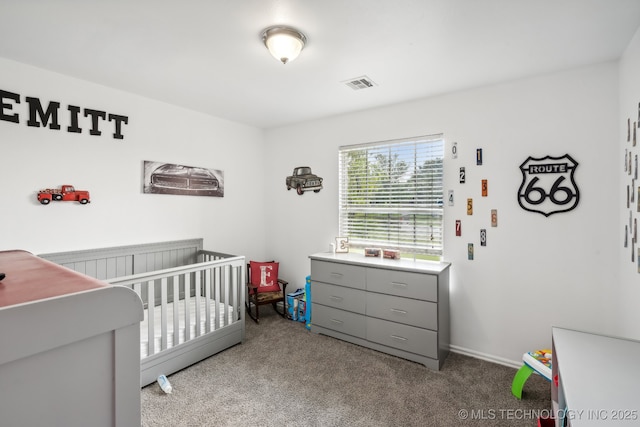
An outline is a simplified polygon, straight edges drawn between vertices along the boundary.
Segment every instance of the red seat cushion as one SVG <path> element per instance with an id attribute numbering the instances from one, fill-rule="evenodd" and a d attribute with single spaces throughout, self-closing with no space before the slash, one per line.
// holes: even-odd
<path id="1" fill-rule="evenodd" d="M 280 291 L 280 287 L 277 280 L 278 278 L 279 262 L 260 262 L 250 261 L 250 269 L 251 285 L 258 286 L 257 293 Z"/>

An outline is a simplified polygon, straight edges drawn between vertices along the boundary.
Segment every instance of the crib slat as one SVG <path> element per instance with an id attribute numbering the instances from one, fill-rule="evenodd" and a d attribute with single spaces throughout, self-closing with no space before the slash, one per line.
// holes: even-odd
<path id="1" fill-rule="evenodd" d="M 191 280 L 192 274 L 184 274 L 184 291 L 185 313 L 185 343 L 191 339 L 191 333 L 190 329 L 191 321 Z"/>
<path id="2" fill-rule="evenodd" d="M 236 272 L 233 284 L 235 289 L 234 294 L 236 298 L 233 304 L 233 311 L 235 320 L 242 320 L 244 316 L 244 288 L 245 290 L 244 281 L 244 266 L 234 268 Z"/>
<path id="3" fill-rule="evenodd" d="M 210 332 L 211 328 L 211 310 L 212 288 L 213 283 L 212 279 L 213 273 L 213 269 L 207 268 L 205 271 L 205 325 L 204 333 Z"/>
<path id="4" fill-rule="evenodd" d="M 220 276 L 222 269 L 220 266 L 215 269 L 215 279 L 213 297 L 215 301 L 214 310 L 214 329 L 220 329 L 220 317 L 221 315 L 219 306 L 220 298 Z"/>
<path id="5" fill-rule="evenodd" d="M 179 345 L 180 333 L 180 317 L 179 310 L 181 302 L 179 298 L 180 283 L 179 276 L 172 276 L 173 284 L 173 346 Z"/>
<path id="6" fill-rule="evenodd" d="M 220 280 L 217 298 L 218 301 L 226 304 L 221 308 L 221 312 L 216 320 L 220 323 L 216 327 L 227 325 L 228 319 L 227 307 L 225 295 L 225 288 L 226 288 L 224 271 L 227 269 L 223 267 L 220 270 Z M 220 316 L 222 318 L 220 321 Z"/>
<path id="7" fill-rule="evenodd" d="M 167 278 L 163 278 L 159 280 L 160 284 L 160 301 L 161 323 L 161 346 L 160 350 L 164 350 L 167 349 L 168 340 L 167 337 L 168 328 L 167 326 L 168 322 L 167 313 Z"/>
<path id="8" fill-rule="evenodd" d="M 227 314 L 226 309 L 227 301 L 224 300 L 223 295 L 223 290 L 225 286 L 226 279 L 226 275 L 228 270 L 226 266 L 221 266 L 218 270 L 218 282 L 216 292 L 217 292 L 216 299 L 218 303 L 216 307 L 218 313 L 216 317 L 217 325 L 216 327 L 224 327 L 227 323 Z"/>
<path id="9" fill-rule="evenodd" d="M 230 304 L 233 311 L 232 314 L 234 323 L 237 319 L 238 295 L 237 287 L 236 285 L 238 281 L 238 271 L 236 268 L 230 267 L 231 283 L 231 300 Z"/>
<path id="10" fill-rule="evenodd" d="M 231 283 L 232 282 L 228 281 L 225 283 L 224 290 L 224 294 L 222 298 L 225 303 L 224 308 L 224 319 L 225 325 L 229 325 L 229 315 L 232 313 L 229 313 L 229 306 L 232 302 L 231 301 L 233 293 L 231 291 Z M 230 270 L 228 269 L 229 272 L 230 274 Z"/>
<path id="11" fill-rule="evenodd" d="M 196 326 L 194 336 L 197 337 L 201 335 L 199 326 L 201 323 L 201 296 L 202 278 L 201 271 L 195 271 L 195 284 L 194 288 L 195 292 L 195 322 Z"/>
<path id="12" fill-rule="evenodd" d="M 141 284 L 146 288 L 147 298 L 147 307 L 148 329 L 147 333 L 148 339 L 148 347 L 147 356 L 155 355 L 155 303 L 154 305 L 155 297 L 155 286 L 153 285 L 154 281 L 146 281 Z"/>

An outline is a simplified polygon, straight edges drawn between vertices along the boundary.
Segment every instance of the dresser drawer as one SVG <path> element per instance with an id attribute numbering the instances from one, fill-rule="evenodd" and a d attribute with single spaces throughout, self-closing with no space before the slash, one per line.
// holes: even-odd
<path id="1" fill-rule="evenodd" d="M 436 302 L 438 297 L 437 284 L 437 276 L 433 275 L 393 270 L 373 268 L 367 268 L 366 273 L 366 282 L 367 290 L 370 291 L 405 297 Z"/>
<path id="2" fill-rule="evenodd" d="M 437 330 L 438 326 L 438 317 L 437 304 L 433 302 L 424 301 L 368 292 L 366 295 L 366 315 L 422 328 Z M 314 299 L 316 294 L 313 294 Z"/>
<path id="3" fill-rule="evenodd" d="M 327 306 L 358 313 L 365 314 L 366 292 L 362 290 L 312 281 L 311 285 L 313 302 Z"/>
<path id="4" fill-rule="evenodd" d="M 433 331 L 369 317 L 366 317 L 366 324 L 367 340 L 398 349 L 436 359 L 438 358 L 438 340 L 437 333 Z"/>
<path id="5" fill-rule="evenodd" d="M 366 337 L 366 319 L 364 315 L 341 310 L 321 305 L 314 302 L 312 304 L 312 330 L 314 325 L 330 329 L 363 339 Z"/>
<path id="6" fill-rule="evenodd" d="M 360 289 L 365 289 L 365 268 L 361 266 L 357 266 L 345 264 L 328 262 L 323 261 L 311 260 L 311 276 L 312 280 Z"/>

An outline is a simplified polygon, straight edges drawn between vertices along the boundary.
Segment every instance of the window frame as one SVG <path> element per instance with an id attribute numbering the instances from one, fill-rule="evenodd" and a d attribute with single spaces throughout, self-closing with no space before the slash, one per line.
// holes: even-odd
<path id="1" fill-rule="evenodd" d="M 400 251 L 403 257 L 438 260 L 442 259 L 444 244 L 444 172 L 445 142 L 443 134 L 435 134 L 399 139 L 344 146 L 339 147 L 338 199 L 339 235 L 349 238 L 349 246 L 358 250 L 368 248 L 394 249 Z"/>

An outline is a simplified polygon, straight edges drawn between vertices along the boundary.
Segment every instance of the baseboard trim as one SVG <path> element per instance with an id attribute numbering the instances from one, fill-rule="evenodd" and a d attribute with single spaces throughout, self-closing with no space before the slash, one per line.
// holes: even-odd
<path id="1" fill-rule="evenodd" d="M 522 365 L 522 360 L 518 361 L 515 361 L 484 353 L 473 350 L 466 348 L 454 345 L 450 345 L 450 351 L 459 354 L 487 361 L 505 366 L 514 368 L 519 369 Z"/>

